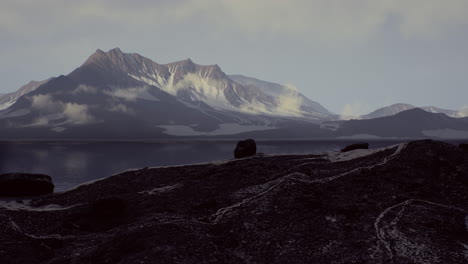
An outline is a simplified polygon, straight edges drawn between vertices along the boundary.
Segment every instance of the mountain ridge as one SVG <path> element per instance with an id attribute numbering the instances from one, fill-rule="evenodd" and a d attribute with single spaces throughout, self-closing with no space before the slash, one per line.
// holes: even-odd
<path id="1" fill-rule="evenodd" d="M 432 113 L 443 113 L 451 117 L 465 117 L 459 111 L 439 108 L 434 106 L 429 106 L 417 107 L 413 105 L 409 104 L 401 103 L 397 103 L 391 105 L 379 108 L 366 115 L 359 116 L 360 119 L 367 119 L 376 118 L 394 115 L 400 112 L 416 108 L 419 108 Z"/>
<path id="2" fill-rule="evenodd" d="M 335 138 L 365 135 L 387 138 L 398 137 L 423 138 L 428 137 L 452 137 L 468 138 L 467 118 L 453 118 L 415 109 L 400 112 L 393 116 L 364 120 L 336 121 L 339 117 L 303 95 L 296 88 L 239 75 L 226 75 L 218 65 L 199 65 L 188 59 L 166 64 L 159 64 L 136 53 L 125 53 L 117 48 L 106 52 L 99 50 L 90 55 L 83 64 L 68 74 L 51 79 L 21 96 L 10 106 L 0 112 L 0 138 L 5 139 L 87 139 L 111 138 L 116 139 L 149 139 L 178 137 L 191 138 L 209 137 L 224 138 L 251 137 L 279 139 L 290 138 Z M 433 113 L 438 109 L 430 108 Z"/>

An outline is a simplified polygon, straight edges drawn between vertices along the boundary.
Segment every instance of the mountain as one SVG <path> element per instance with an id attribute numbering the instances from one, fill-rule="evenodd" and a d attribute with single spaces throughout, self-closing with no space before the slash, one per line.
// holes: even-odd
<path id="1" fill-rule="evenodd" d="M 399 104 L 394 104 L 389 106 L 380 108 L 366 115 L 360 117 L 363 119 L 368 119 L 377 118 L 394 115 L 400 112 L 415 108 L 413 105 L 398 103 Z"/>
<path id="2" fill-rule="evenodd" d="M 380 137 L 401 137 L 468 138 L 467 118 L 451 118 L 444 114 L 431 113 L 418 108 L 402 111 L 412 106 L 399 104 L 377 112 L 374 116 L 397 114 L 373 119 L 342 121 L 329 121 L 338 118 L 318 103 L 308 99 L 294 88 L 239 75 L 226 75 L 218 65 L 199 66 L 189 59 L 167 64 L 159 64 L 136 53 L 124 53 L 118 48 L 105 52 L 98 50 L 79 67 L 66 76 L 62 75 L 45 81 L 30 83 L 8 97 L 7 108 L 0 110 L 0 139 L 160 139 L 177 137 L 194 138 L 208 137 L 215 138 L 240 138 L 245 137 L 278 139 L 293 138 Z M 443 111 L 431 107 L 428 111 Z"/>
<path id="3" fill-rule="evenodd" d="M 89 65 L 106 70 L 111 70 L 122 73 L 136 80 L 156 87 L 178 98 L 188 102 L 202 102 L 216 109 L 252 114 L 263 114 L 276 116 L 301 117 L 318 120 L 327 118 L 330 113 L 316 102 L 314 106 L 301 104 L 304 100 L 306 104 L 311 101 L 295 91 L 290 91 L 283 89 L 281 94 L 268 92 L 256 86 L 246 86 L 234 81 L 225 74 L 218 65 L 211 65 L 205 66 L 196 64 L 190 59 L 167 64 L 159 64 L 136 53 L 128 54 L 117 48 L 106 53 L 98 49 L 83 65 Z"/>
<path id="4" fill-rule="evenodd" d="M 414 108 L 409 110 L 403 111 L 391 116 L 369 119 L 343 121 L 327 122 L 323 123 L 320 127 L 333 131 L 335 137 L 348 137 L 355 138 L 362 137 L 366 138 L 379 137 L 408 138 L 468 138 L 468 118 L 453 118 L 441 113 L 431 113 L 419 108 Z"/>
<path id="5" fill-rule="evenodd" d="M 399 103 L 388 106 L 380 108 L 366 115 L 360 116 L 361 119 L 369 119 L 382 117 L 394 115 L 400 112 L 416 108 L 415 106 L 409 104 L 405 104 Z M 427 106 L 423 107 L 417 107 L 431 113 L 442 113 L 448 115 L 446 116 L 455 117 L 460 117 L 460 116 L 458 111 L 445 109 L 440 108 L 432 106 Z"/>
<path id="6" fill-rule="evenodd" d="M 106 52 L 98 50 L 93 54 L 78 68 L 66 76 L 60 76 L 38 85 L 31 85 L 29 92 L 20 97 L 7 108 L 0 112 L 0 121 L 1 137 L 22 139 L 27 138 L 163 138 L 171 136 L 212 136 L 241 133 L 249 131 L 278 129 L 292 123 L 297 124 L 315 122 L 327 118 L 326 109 L 317 109 L 299 104 L 305 97 L 295 92 L 279 97 L 272 96 L 259 87 L 251 86 L 247 87 L 232 80 L 216 65 L 203 66 L 193 63 L 190 59 L 167 64 L 158 64 L 140 55 L 124 53 L 117 48 Z"/>
<path id="7" fill-rule="evenodd" d="M 0 110 L 3 110 L 9 107 L 15 103 L 18 99 L 20 97 L 34 90 L 51 79 L 50 77 L 49 79 L 41 81 L 31 81 L 25 85 L 19 88 L 17 91 L 5 94 L 0 94 Z"/>

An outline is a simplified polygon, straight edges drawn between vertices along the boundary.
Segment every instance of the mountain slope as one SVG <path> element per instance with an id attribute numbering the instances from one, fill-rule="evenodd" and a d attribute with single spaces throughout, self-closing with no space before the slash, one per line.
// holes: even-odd
<path id="1" fill-rule="evenodd" d="M 380 108 L 366 115 L 360 117 L 363 119 L 368 119 L 377 118 L 394 115 L 400 112 L 415 108 L 413 105 L 405 104 L 397 103 L 399 104 L 394 104 L 389 106 Z"/>
<path id="2" fill-rule="evenodd" d="M 444 109 L 432 106 L 427 106 L 423 107 L 418 107 L 428 112 L 435 113 L 442 113 L 448 115 L 446 116 L 455 117 L 462 117 L 459 112 L 454 110 Z"/>
<path id="3" fill-rule="evenodd" d="M 426 137 L 443 138 L 468 138 L 468 118 L 453 118 L 441 113 L 431 113 L 418 108 L 414 108 L 409 110 L 403 111 L 394 115 L 379 118 L 358 120 L 353 120 L 337 122 L 328 122 L 322 126 L 334 127 L 336 136 L 348 136 L 363 135 L 383 137 L 403 137 L 422 138 Z"/>
<path id="4" fill-rule="evenodd" d="M 361 119 L 368 119 L 384 117 L 394 115 L 403 111 L 404 111 L 416 108 L 415 106 L 409 104 L 405 104 L 399 103 L 388 106 L 380 108 L 366 115 L 360 116 Z M 426 106 L 422 107 L 417 107 L 431 113 L 442 113 L 448 115 L 446 116 L 455 117 L 461 117 L 461 116 L 458 111 L 445 109 L 440 108 L 432 106 Z"/>

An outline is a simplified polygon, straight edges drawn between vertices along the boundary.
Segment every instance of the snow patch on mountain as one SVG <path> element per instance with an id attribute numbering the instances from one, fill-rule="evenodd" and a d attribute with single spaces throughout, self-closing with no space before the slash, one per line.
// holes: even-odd
<path id="1" fill-rule="evenodd" d="M 13 100 L 13 97 L 11 100 L 0 104 L 0 111 L 8 108 L 16 102 L 16 100 Z"/>
<path id="2" fill-rule="evenodd" d="M 172 81 L 173 78 L 170 78 L 171 81 L 161 88 L 171 94 L 177 95 L 179 91 L 184 90 L 190 91 L 190 101 L 202 101 L 208 104 L 214 108 L 221 109 L 227 109 L 232 110 L 234 109 L 233 105 L 229 102 L 225 96 L 224 91 L 227 86 L 226 82 L 216 80 L 209 78 L 203 77 L 200 71 L 198 74 L 192 73 L 188 73 L 184 75 L 180 81 L 175 84 Z"/>
<path id="3" fill-rule="evenodd" d="M 159 125 L 158 127 L 165 129 L 164 133 L 169 135 L 178 136 L 207 136 L 228 135 L 232 135 L 245 132 L 257 131 L 268 130 L 276 129 L 276 127 L 265 126 L 253 125 L 242 125 L 235 123 L 226 123 L 224 124 L 220 124 L 218 129 L 211 131 L 207 132 L 199 131 L 194 130 L 191 126 L 177 125 Z"/>

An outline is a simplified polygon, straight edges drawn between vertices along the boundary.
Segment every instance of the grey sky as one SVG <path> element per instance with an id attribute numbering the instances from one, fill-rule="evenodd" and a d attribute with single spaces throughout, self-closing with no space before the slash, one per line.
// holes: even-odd
<path id="1" fill-rule="evenodd" d="M 30 80 L 37 80 L 68 73 L 85 61 L 88 56 L 99 48 L 103 50 L 119 47 L 125 52 L 137 52 L 160 63 L 167 63 L 189 57 L 199 64 L 219 64 L 227 74 L 241 74 L 279 83 L 295 85 L 302 93 L 336 113 L 349 114 L 366 113 L 378 107 L 399 102 L 420 106 L 429 105 L 452 109 L 458 109 L 468 105 L 468 0 L 233 0 L 168 0 L 148 1 L 100 0 L 95 1 L 23 0 L 0 0 L 0 93 L 15 90 Z"/>

